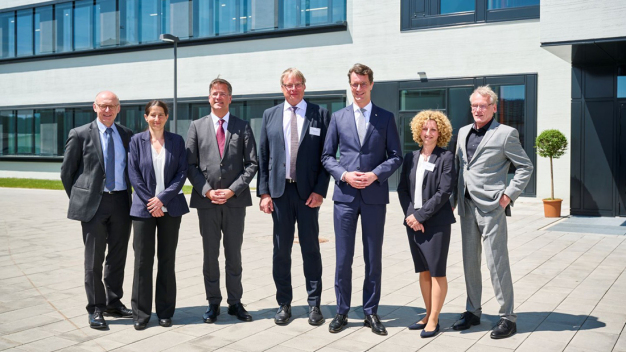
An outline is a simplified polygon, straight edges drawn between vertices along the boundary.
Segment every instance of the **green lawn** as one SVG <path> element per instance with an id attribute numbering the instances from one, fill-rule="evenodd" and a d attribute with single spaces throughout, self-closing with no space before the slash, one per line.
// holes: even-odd
<path id="1" fill-rule="evenodd" d="M 43 189 L 60 190 L 64 190 L 63 186 L 60 180 L 49 180 L 33 179 L 11 178 L 0 178 L 0 187 L 21 188 Z M 184 194 L 190 194 L 192 190 L 192 186 L 183 186 L 183 190 Z"/>

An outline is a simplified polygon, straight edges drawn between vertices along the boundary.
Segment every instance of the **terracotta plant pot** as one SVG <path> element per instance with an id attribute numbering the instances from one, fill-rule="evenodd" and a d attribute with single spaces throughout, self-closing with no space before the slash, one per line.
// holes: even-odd
<path id="1" fill-rule="evenodd" d="M 561 207 L 562 199 L 543 199 L 544 209 L 544 213 L 545 217 L 560 217 L 561 215 Z"/>

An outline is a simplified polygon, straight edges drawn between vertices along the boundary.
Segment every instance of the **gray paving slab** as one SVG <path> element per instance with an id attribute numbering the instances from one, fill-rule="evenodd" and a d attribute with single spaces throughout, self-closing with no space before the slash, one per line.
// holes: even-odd
<path id="1" fill-rule="evenodd" d="M 145 331 L 134 331 L 131 320 L 110 318 L 108 331 L 96 331 L 87 326 L 82 268 L 83 247 L 79 222 L 66 220 L 67 198 L 63 191 L 0 189 L 0 350 L 16 351 L 290 351 L 563 351 L 603 350 L 626 351 L 626 339 L 622 337 L 626 320 L 626 237 L 607 234 L 603 231 L 550 230 L 559 226 L 592 224 L 598 229 L 607 226 L 618 232 L 623 228 L 624 219 L 566 219 L 544 219 L 541 202 L 533 199 L 518 199 L 509 220 L 509 249 L 518 318 L 518 334 L 507 340 L 491 340 L 488 332 L 498 320 L 498 304 L 494 296 L 487 267 L 483 259 L 483 319 L 480 325 L 461 333 L 450 328 L 465 307 L 465 292 L 459 223 L 454 224 L 448 261 L 449 290 L 440 319 L 442 332 L 433 339 L 421 339 L 418 332 L 405 328 L 425 313 L 402 222 L 403 217 L 395 193 L 391 194 L 385 230 L 382 295 L 379 313 L 389 332 L 388 336 L 377 336 L 363 326 L 362 285 L 364 270 L 362 244 L 357 240 L 353 269 L 353 304 L 347 329 L 337 334 L 328 333 L 328 325 L 335 311 L 334 282 L 335 252 L 331 202 L 327 198 L 320 211 L 320 235 L 328 241 L 320 245 L 323 262 L 322 312 L 327 318 L 323 327 L 308 326 L 305 287 L 299 243 L 294 244 L 292 270 L 294 291 L 293 320 L 288 326 L 276 326 L 273 322 L 276 305 L 271 262 L 272 251 L 271 218 L 253 206 L 248 210 L 242 251 L 244 296 L 243 301 L 254 318 L 253 322 L 243 323 L 228 315 L 224 305 L 216 324 L 204 324 L 200 318 L 206 307 L 202 274 L 202 249 L 195 210 L 183 217 L 177 255 L 177 310 L 170 328 L 159 327 L 154 317 Z M 123 302 L 130 307 L 132 268 L 127 266 Z M 133 263 L 133 253 L 130 245 L 127 263 Z"/>

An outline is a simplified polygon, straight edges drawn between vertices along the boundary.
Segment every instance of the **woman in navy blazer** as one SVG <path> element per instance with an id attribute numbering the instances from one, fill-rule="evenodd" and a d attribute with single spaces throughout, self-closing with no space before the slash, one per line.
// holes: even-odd
<path id="1" fill-rule="evenodd" d="M 189 209 L 182 188 L 186 180 L 187 164 L 186 150 L 183 138 L 176 134 L 165 131 L 164 127 L 168 117 L 168 107 L 163 101 L 153 100 L 146 105 L 144 118 L 148 124 L 148 130 L 134 135 L 130 142 L 128 164 L 129 177 L 134 190 L 131 210 L 134 232 L 133 246 L 135 254 L 133 289 L 131 302 L 135 329 L 144 330 L 151 316 L 152 304 L 152 276 L 155 251 L 155 236 L 158 243 L 157 249 L 158 267 L 156 283 L 156 312 L 159 319 L 159 325 L 166 327 L 171 326 L 171 318 L 174 314 L 176 298 L 175 263 L 175 255 L 181 218 Z"/>
<path id="2" fill-rule="evenodd" d="M 401 205 L 405 213 L 405 223 L 416 272 L 419 272 L 419 280 L 427 314 L 420 320 L 408 327 L 412 330 L 422 330 L 421 337 L 433 337 L 439 332 L 439 316 L 447 291 L 446 265 L 451 232 L 451 224 L 455 222 L 452 207 L 449 201 L 453 188 L 455 176 L 454 160 L 452 152 L 443 149 L 449 142 L 452 135 L 452 127 L 447 117 L 439 111 L 425 110 L 416 115 L 410 123 L 414 141 L 418 143 L 421 148 L 405 155 L 399 186 L 397 190 Z"/>

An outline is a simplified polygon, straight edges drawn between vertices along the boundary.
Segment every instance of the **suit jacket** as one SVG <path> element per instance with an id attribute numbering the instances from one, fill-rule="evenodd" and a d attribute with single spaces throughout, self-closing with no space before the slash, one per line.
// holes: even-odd
<path id="1" fill-rule="evenodd" d="M 210 189 L 230 189 L 236 194 L 223 205 L 230 207 L 244 207 L 252 205 L 249 184 L 256 174 L 258 167 L 256 143 L 249 123 L 231 114 L 225 135 L 224 157 L 220 157 L 213 121 L 210 114 L 191 123 L 188 133 L 187 146 L 187 152 L 188 166 L 187 175 L 194 189 L 190 202 L 191 208 L 211 208 L 221 206 L 212 203 L 210 199 L 204 196 Z"/>
<path id="2" fill-rule="evenodd" d="M 335 179 L 335 187 L 332 201 L 351 203 L 359 192 L 365 204 L 389 204 L 389 190 L 387 180 L 402 163 L 401 149 L 399 137 L 394 117 L 392 113 L 372 104 L 370 119 L 363 145 L 360 144 L 352 105 L 335 112 L 332 116 L 325 141 L 322 157 L 322 162 L 324 166 Z M 367 172 L 371 171 L 379 178 L 361 191 L 340 180 L 343 173 L 351 171 Z M 335 157 L 338 147 L 340 152 L 339 160 Z"/>
<path id="3" fill-rule="evenodd" d="M 70 130 L 66 143 L 64 157 L 61 169 L 61 179 L 65 190 L 70 199 L 67 218 L 86 222 L 91 221 L 100 204 L 105 185 L 105 172 L 104 159 L 98 126 L 96 120 L 90 123 Z M 133 134 L 131 130 L 116 123 L 116 128 L 122 140 L 124 148 L 128 151 L 130 139 Z M 129 203 L 131 202 L 131 185 L 128 175 L 128 166 L 124 171 L 125 176 Z"/>
<path id="4" fill-rule="evenodd" d="M 308 102 L 296 160 L 296 185 L 299 196 L 302 200 L 306 200 L 313 191 L 325 198 L 327 192 L 330 175 L 323 166 L 321 162 L 321 157 L 330 117 L 329 111 L 317 105 Z M 265 110 L 263 116 L 259 148 L 259 174 L 257 178 L 257 197 L 268 193 L 273 199 L 282 196 L 285 188 L 286 172 L 286 157 L 283 126 L 284 103 Z"/>
<path id="5" fill-rule="evenodd" d="M 436 166 L 433 171 L 425 170 L 422 186 L 422 207 L 419 209 L 414 209 L 414 200 L 416 188 L 416 170 L 420 156 L 421 148 L 405 155 L 399 184 L 397 190 L 399 200 L 406 217 L 412 214 L 418 221 L 426 226 L 434 226 L 447 225 L 456 222 L 450 202 L 450 197 L 454 187 L 454 181 L 456 178 L 454 166 L 454 156 L 451 152 L 439 147 L 435 147 L 428 161 Z"/>
<path id="6" fill-rule="evenodd" d="M 146 207 L 149 199 L 154 197 L 157 184 L 153 163 L 150 132 L 146 131 L 135 135 L 131 138 L 128 162 L 129 177 L 135 192 L 130 214 L 132 216 L 143 218 L 151 218 L 152 216 Z M 169 215 L 177 217 L 189 212 L 185 196 L 180 192 L 185 182 L 188 168 L 185 145 L 183 138 L 177 134 L 164 131 L 164 137 L 165 143 L 162 151 L 165 155 L 164 176 L 164 184 L 165 188 L 160 194 L 156 195 L 167 209 Z"/>
<path id="7" fill-rule="evenodd" d="M 471 124 L 463 127 L 459 130 L 456 151 L 456 170 L 458 170 L 458 179 L 456 191 L 453 198 L 454 204 L 458 204 L 458 214 L 462 217 L 465 213 L 464 201 L 459 201 L 467 190 L 471 198 L 479 209 L 484 212 L 494 211 L 499 205 L 499 200 L 504 193 L 511 199 L 511 205 L 517 199 L 528 183 L 533 170 L 533 165 L 524 150 L 519 140 L 519 134 L 516 129 L 494 120 L 476 150 L 471 161 L 467 161 L 466 143 L 468 134 L 472 126 Z M 515 175 L 507 187 L 506 183 L 508 171 L 511 163 L 516 167 Z M 507 215 L 510 215 L 510 209 L 507 209 Z"/>

